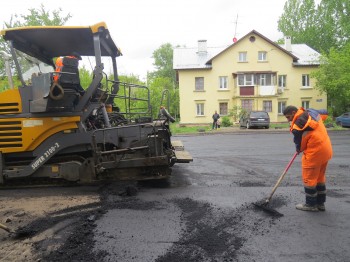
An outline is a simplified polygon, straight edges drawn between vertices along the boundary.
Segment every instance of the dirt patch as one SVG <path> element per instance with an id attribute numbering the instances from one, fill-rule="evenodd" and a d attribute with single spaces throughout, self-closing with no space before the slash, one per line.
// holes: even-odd
<path id="1" fill-rule="evenodd" d="M 11 234 L 0 229 L 0 239 L 1 243 L 0 256 L 0 261 L 77 261 L 101 261 L 102 253 L 92 253 L 92 249 L 94 245 L 93 236 L 93 229 L 95 226 L 95 221 L 110 208 L 108 205 L 107 196 L 115 194 L 127 196 L 131 194 L 135 194 L 135 189 L 129 186 L 125 183 L 121 183 L 112 187 L 102 185 L 90 187 L 54 187 L 22 189 L 12 189 L 0 191 L 1 202 L 0 203 L 0 222 L 10 228 Z"/>

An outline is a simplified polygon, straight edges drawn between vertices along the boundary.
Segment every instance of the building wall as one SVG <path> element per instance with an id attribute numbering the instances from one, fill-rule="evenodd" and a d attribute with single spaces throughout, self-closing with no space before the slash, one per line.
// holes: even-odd
<path id="1" fill-rule="evenodd" d="M 253 110 L 263 110 L 262 104 L 264 100 L 268 100 L 272 101 L 272 112 L 269 112 L 271 122 L 279 122 L 286 121 L 283 115 L 278 114 L 278 101 L 285 101 L 287 105 L 294 105 L 298 107 L 302 105 L 302 101 L 306 100 L 310 101 L 309 107 L 319 109 L 326 108 L 327 103 L 326 94 L 321 94 L 314 88 L 315 84 L 314 80 L 310 78 L 310 88 L 302 88 L 302 75 L 310 73 L 318 67 L 306 66 L 298 67 L 292 66 L 293 58 L 289 55 L 259 36 L 252 34 L 239 41 L 217 56 L 212 59 L 212 69 L 196 69 L 178 70 L 179 77 L 180 105 L 180 120 L 182 124 L 187 124 L 191 123 L 198 124 L 202 123 L 204 124 L 212 122 L 212 115 L 216 109 L 219 113 L 219 102 L 227 102 L 229 110 L 236 106 L 241 107 L 241 99 L 254 99 Z M 273 93 L 266 95 L 257 95 L 262 91 L 260 86 L 254 86 L 254 96 L 240 96 L 237 81 L 237 72 L 275 72 L 276 76 L 273 88 Z M 287 75 L 287 85 L 282 93 L 277 93 L 278 75 Z M 228 76 L 228 90 L 219 90 L 219 76 Z M 195 91 L 195 77 L 204 77 L 204 91 Z M 196 116 L 196 102 L 204 103 L 204 116 Z M 267 61 L 258 62 L 258 51 L 267 51 Z M 238 62 L 239 52 L 247 52 L 247 62 Z M 255 41 L 250 41 L 250 36 L 255 36 Z"/>

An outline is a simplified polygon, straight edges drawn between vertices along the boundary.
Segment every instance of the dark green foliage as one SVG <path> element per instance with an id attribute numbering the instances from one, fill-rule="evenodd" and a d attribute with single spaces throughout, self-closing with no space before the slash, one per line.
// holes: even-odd
<path id="1" fill-rule="evenodd" d="M 70 13 L 64 16 L 62 14 L 62 10 L 61 8 L 51 11 L 45 10 L 45 6 L 41 3 L 40 8 L 32 8 L 28 10 L 30 14 L 12 14 L 10 21 L 4 23 L 3 28 L 7 29 L 9 28 L 29 26 L 59 26 L 63 25 L 72 17 Z M 0 51 L 4 51 L 8 54 L 10 54 L 9 48 L 6 42 L 0 36 Z M 0 59 L 0 75 L 4 75 L 4 63 L 2 57 Z"/>
<path id="2" fill-rule="evenodd" d="M 278 30 L 282 32 L 285 36 L 292 36 L 292 42 L 296 44 L 306 44 L 319 52 L 323 52 L 328 53 L 331 47 L 338 48 L 342 47 L 349 41 L 350 29 L 350 2 L 347 0 L 321 0 L 317 6 L 314 0 L 288 0 L 285 4 L 283 13 L 278 21 Z"/>
<path id="3" fill-rule="evenodd" d="M 318 71 L 315 71 L 311 76 L 317 79 L 316 87 L 322 92 L 326 92 L 328 96 L 328 100 L 329 106 L 334 116 L 339 115 L 344 112 L 350 110 L 350 42 L 341 49 L 331 48 L 329 54 L 323 56 L 321 60 L 321 64 Z"/>
<path id="4" fill-rule="evenodd" d="M 229 117 L 227 116 L 225 116 L 221 118 L 221 126 L 226 127 L 232 126 L 232 122 L 231 122 Z"/>

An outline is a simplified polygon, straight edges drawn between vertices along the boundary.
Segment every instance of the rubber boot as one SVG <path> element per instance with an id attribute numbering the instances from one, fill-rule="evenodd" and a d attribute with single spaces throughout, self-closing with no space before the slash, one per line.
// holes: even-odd
<path id="1" fill-rule="evenodd" d="M 298 204 L 296 205 L 296 209 L 304 211 L 310 211 L 315 212 L 319 211 L 317 205 L 317 192 L 316 187 L 304 187 L 306 198 L 306 203 L 304 204 Z"/>
<path id="2" fill-rule="evenodd" d="M 316 188 L 317 192 L 317 206 L 319 211 L 325 211 L 325 204 L 324 204 L 326 201 L 326 188 L 325 184 L 317 184 Z"/>

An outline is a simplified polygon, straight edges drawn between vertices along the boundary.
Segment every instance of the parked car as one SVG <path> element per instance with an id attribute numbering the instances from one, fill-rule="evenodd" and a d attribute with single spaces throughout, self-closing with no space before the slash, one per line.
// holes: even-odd
<path id="1" fill-rule="evenodd" d="M 254 127 L 263 127 L 267 129 L 270 127 L 270 118 L 268 113 L 264 111 L 251 111 L 246 115 L 241 117 L 239 121 L 240 127 L 245 127 L 248 129 Z"/>
<path id="2" fill-rule="evenodd" d="M 343 113 L 341 116 L 337 117 L 336 118 L 336 124 L 343 127 L 350 127 L 350 112 L 345 112 L 347 113 Z"/>

